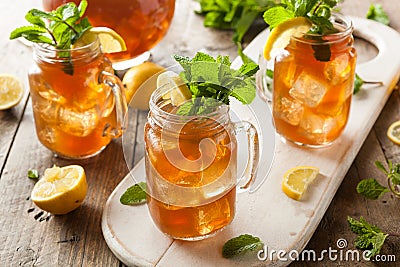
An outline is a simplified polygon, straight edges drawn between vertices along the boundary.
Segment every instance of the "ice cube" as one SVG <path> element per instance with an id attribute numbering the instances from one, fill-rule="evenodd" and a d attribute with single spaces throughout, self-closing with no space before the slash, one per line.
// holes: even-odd
<path id="1" fill-rule="evenodd" d="M 222 227 L 217 223 L 219 222 L 223 224 L 231 215 L 230 205 L 228 199 L 224 198 L 226 199 L 219 200 L 213 203 L 208 205 L 203 209 L 199 207 L 198 214 L 198 230 L 203 236 L 211 232 L 215 229 Z"/>
<path id="2" fill-rule="evenodd" d="M 82 137 L 89 135 L 97 126 L 99 122 L 99 119 L 97 111 L 95 108 L 80 111 L 72 108 L 60 107 L 58 115 L 59 115 L 58 120 L 58 126 L 65 132 L 72 135 Z"/>
<path id="3" fill-rule="evenodd" d="M 314 114 L 307 114 L 303 118 L 300 123 L 300 127 L 304 130 L 306 135 L 311 139 L 315 140 L 319 142 L 324 142 L 327 135 L 330 132 L 335 128 L 338 127 L 338 123 L 336 117 L 323 116 L 319 116 Z"/>
<path id="4" fill-rule="evenodd" d="M 44 142 L 51 144 L 55 143 L 56 139 L 55 134 L 55 130 L 53 127 L 47 126 L 43 128 L 38 132 L 38 134 L 39 138 Z"/>
<path id="5" fill-rule="evenodd" d="M 330 81 L 333 85 L 337 85 L 343 83 L 350 77 L 351 71 L 351 66 L 349 63 L 349 57 L 346 53 L 336 57 L 331 61 L 327 63 L 324 69 L 324 75 L 326 79 Z"/>
<path id="6" fill-rule="evenodd" d="M 302 102 L 309 107 L 314 107 L 318 105 L 326 94 L 328 86 L 319 81 L 315 78 L 304 72 L 297 78 L 297 79 L 290 90 L 289 93 L 292 97 Z"/>
<path id="7" fill-rule="evenodd" d="M 295 99 L 291 100 L 285 97 L 283 97 L 279 99 L 278 100 L 276 104 L 275 103 L 276 109 L 274 113 L 278 115 L 281 118 L 290 124 L 295 126 L 299 124 L 301 119 L 303 115 L 304 109 L 301 103 Z"/>

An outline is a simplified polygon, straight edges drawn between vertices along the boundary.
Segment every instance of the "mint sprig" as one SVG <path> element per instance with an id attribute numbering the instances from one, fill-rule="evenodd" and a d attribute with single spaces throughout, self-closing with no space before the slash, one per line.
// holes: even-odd
<path id="1" fill-rule="evenodd" d="M 84 32 L 92 27 L 87 18 L 82 18 L 87 8 L 87 0 L 82 0 L 79 6 L 72 2 L 61 6 L 53 11 L 47 12 L 36 9 L 32 9 L 26 14 L 25 19 L 32 25 L 20 27 L 12 31 L 10 35 L 10 39 L 14 39 L 22 37 L 32 42 L 49 44 L 58 49 L 70 49 L 72 44 L 74 44 Z"/>
<path id="2" fill-rule="evenodd" d="M 385 194 L 386 192 L 390 192 L 390 190 L 384 186 L 383 186 L 375 179 L 370 178 L 372 179 L 365 179 L 359 182 L 356 188 L 357 192 L 367 198 L 375 200 L 379 198 Z"/>
<path id="3" fill-rule="evenodd" d="M 383 8 L 382 5 L 378 4 L 371 4 L 369 8 L 368 12 L 366 16 L 369 19 L 374 20 L 381 23 L 385 25 L 389 25 L 390 22 L 387 14 Z"/>
<path id="4" fill-rule="evenodd" d="M 81 37 L 83 33 L 92 27 L 88 19 L 83 17 L 87 7 L 87 0 L 84 0 L 80 2 L 79 6 L 72 2 L 62 5 L 55 10 L 47 12 L 36 9 L 32 9 L 26 14 L 25 19 L 32 25 L 19 27 L 12 31 L 9 38 L 14 39 L 22 37 L 32 42 L 46 44 L 53 46 L 57 49 L 66 50 L 70 49 L 72 45 Z M 73 75 L 74 70 L 73 65 L 70 59 L 70 51 L 60 51 L 57 56 L 61 58 L 65 59 L 63 70 L 66 74 Z"/>
<path id="5" fill-rule="evenodd" d="M 377 180 L 373 179 L 362 179 L 358 184 L 356 188 L 357 192 L 366 198 L 375 200 L 378 199 L 386 193 L 392 190 L 394 194 L 397 188 L 390 188 L 391 190 L 386 187 L 381 185 Z M 388 160 L 388 165 L 389 169 L 386 169 L 382 162 L 378 161 L 375 162 L 376 167 L 386 175 L 389 183 L 392 187 L 396 187 L 400 185 L 400 164 L 395 164 Z"/>
<path id="6" fill-rule="evenodd" d="M 216 106 L 221 103 L 229 105 L 231 95 L 244 104 L 249 104 L 254 100 L 256 93 L 254 75 L 260 67 L 255 63 L 251 61 L 242 64 L 238 70 L 231 69 L 231 62 L 228 56 L 222 56 L 220 55 L 215 58 L 199 51 L 192 59 L 184 57 L 175 54 L 174 59 L 182 66 L 183 70 L 179 75 L 188 86 L 193 98 L 179 107 L 177 114 L 182 115 L 199 115 L 208 113 L 214 110 Z"/>
<path id="7" fill-rule="evenodd" d="M 365 219 L 361 216 L 359 221 L 348 216 L 347 220 L 350 228 L 353 233 L 357 234 L 355 241 L 355 246 L 360 249 L 365 250 L 371 250 L 366 256 L 369 258 L 378 254 L 379 254 L 382 247 L 385 241 L 389 234 L 383 232 L 381 229 L 374 225 L 369 224 Z M 392 234 L 390 235 L 399 236 L 396 234 Z"/>
<path id="8" fill-rule="evenodd" d="M 263 245 L 263 243 L 259 238 L 248 234 L 244 234 L 237 237 L 235 237 L 227 241 L 224 245 L 222 249 L 222 254 L 224 258 L 231 258 L 235 256 L 241 255 L 254 251 L 261 249 Z"/>
<path id="9" fill-rule="evenodd" d="M 310 28 L 310 33 L 317 34 L 325 34 L 329 33 L 334 32 L 334 28 L 332 23 L 329 19 L 331 16 L 331 10 L 342 0 L 282 0 L 280 6 L 273 7 L 269 9 L 264 13 L 263 17 L 265 21 L 269 24 L 271 29 L 275 28 L 278 25 L 289 19 L 297 17 L 303 17 L 307 18 L 311 21 L 313 25 L 311 29 Z"/>

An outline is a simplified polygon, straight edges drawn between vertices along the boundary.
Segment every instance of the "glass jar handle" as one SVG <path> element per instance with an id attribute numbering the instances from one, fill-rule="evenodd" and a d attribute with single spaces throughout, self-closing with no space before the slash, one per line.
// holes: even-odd
<path id="1" fill-rule="evenodd" d="M 245 131 L 248 139 L 248 159 L 247 164 L 245 170 L 244 176 L 240 177 L 239 181 L 244 181 L 239 184 L 239 190 L 247 190 L 252 183 L 254 182 L 258 165 L 260 153 L 259 150 L 259 142 L 258 133 L 255 127 L 250 123 L 246 121 L 242 121 L 234 123 L 235 132 L 236 134 Z"/>
<path id="2" fill-rule="evenodd" d="M 111 125 L 107 124 L 104 129 L 103 134 L 104 135 L 112 138 L 116 138 L 120 137 L 126 128 L 127 121 L 125 117 L 127 114 L 128 109 L 124 90 L 124 86 L 118 77 L 106 71 L 102 71 L 99 77 L 99 81 L 104 84 L 110 87 L 113 93 L 115 101 L 115 105 L 117 125 L 114 127 Z"/>
<path id="3" fill-rule="evenodd" d="M 394 183 L 393 182 L 391 177 L 388 177 L 388 184 L 389 188 L 396 197 L 400 198 L 400 185 L 398 185 Z"/>

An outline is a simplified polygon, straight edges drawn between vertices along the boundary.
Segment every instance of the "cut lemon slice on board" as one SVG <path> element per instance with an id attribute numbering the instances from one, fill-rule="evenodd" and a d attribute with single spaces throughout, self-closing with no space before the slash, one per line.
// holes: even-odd
<path id="1" fill-rule="evenodd" d="M 398 145 L 400 145 L 400 120 L 393 123 L 392 123 L 388 129 L 387 134 L 388 138 L 393 142 Z"/>
<path id="2" fill-rule="evenodd" d="M 306 191 L 309 184 L 317 177 L 319 173 L 319 169 L 315 167 L 309 166 L 299 166 L 293 168 L 289 170 L 285 173 L 282 185 L 282 189 L 284 193 L 292 199 L 299 200 Z"/>
<path id="3" fill-rule="evenodd" d="M 96 38 L 98 38 L 101 45 L 102 52 L 107 53 L 112 53 L 125 51 L 127 50 L 126 45 L 124 40 L 118 33 L 111 29 L 106 27 L 93 27 L 85 32 L 74 44 L 73 47 L 81 47 L 89 44 L 95 41 Z"/>
<path id="4" fill-rule="evenodd" d="M 267 41 L 264 47 L 264 58 L 270 61 L 271 57 L 271 52 L 276 49 L 283 49 L 289 44 L 291 36 L 301 37 L 303 35 L 308 32 L 311 27 L 311 22 L 307 19 L 303 17 L 296 17 L 285 21 L 273 29 L 268 37 Z"/>
<path id="5" fill-rule="evenodd" d="M 54 214 L 65 214 L 77 208 L 82 204 L 87 192 L 87 183 L 84 168 L 78 165 L 70 165 L 65 167 L 59 167 L 55 166 L 51 168 L 46 169 L 43 176 L 35 185 L 32 191 L 31 196 L 32 201 L 41 209 Z"/>
<path id="6" fill-rule="evenodd" d="M 5 110 L 13 107 L 17 105 L 21 100 L 23 96 L 24 91 L 23 88 L 23 84 L 20 79 L 12 75 L 8 74 L 0 74 L 0 110 Z"/>
<path id="7" fill-rule="evenodd" d="M 161 87 L 163 86 L 166 93 L 162 96 L 164 100 L 165 99 L 170 99 L 173 106 L 179 106 L 188 100 L 191 99 L 192 95 L 189 89 L 185 83 L 178 75 L 171 71 L 161 73 L 158 77 L 157 82 L 157 88 Z"/>

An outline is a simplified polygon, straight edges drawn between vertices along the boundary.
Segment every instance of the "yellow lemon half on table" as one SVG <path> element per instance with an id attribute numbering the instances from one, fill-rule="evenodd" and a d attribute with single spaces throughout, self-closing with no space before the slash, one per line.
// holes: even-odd
<path id="1" fill-rule="evenodd" d="M 271 58 L 271 52 L 277 49 L 283 49 L 289 44 L 291 36 L 301 37 L 303 35 L 308 32 L 311 27 L 311 22 L 307 18 L 301 17 L 294 17 L 296 18 L 289 19 L 280 24 L 274 28 L 272 30 L 270 34 L 264 47 L 263 55 L 265 59 L 270 60 Z"/>
<path id="2" fill-rule="evenodd" d="M 101 49 L 103 53 L 113 53 L 120 52 L 128 50 L 127 49 L 125 42 L 121 36 L 111 28 L 103 27 L 93 27 L 82 34 L 82 36 L 74 43 L 73 47 L 81 47 L 89 44 L 93 42 L 98 38 L 101 45 Z"/>
<path id="3" fill-rule="evenodd" d="M 24 90 L 22 81 L 18 78 L 12 75 L 8 74 L 0 74 L 0 110 L 5 110 L 13 107 L 17 105 L 21 100 L 23 96 Z"/>
<path id="4" fill-rule="evenodd" d="M 165 92 L 162 97 L 166 100 L 170 99 L 173 106 L 179 106 L 188 100 L 191 99 L 192 95 L 188 87 L 184 81 L 175 73 L 171 71 L 168 71 L 163 73 L 158 77 L 157 82 L 157 87 L 164 87 L 163 89 Z"/>
<path id="5" fill-rule="evenodd" d="M 157 87 L 157 81 L 158 77 L 165 69 L 157 64 L 152 62 L 144 62 L 144 63 L 134 66 L 127 71 L 124 76 L 122 82 L 124 84 L 125 88 L 127 102 L 131 107 L 136 108 L 143 110 L 149 109 L 149 101 L 151 95 Z"/>
<path id="6" fill-rule="evenodd" d="M 31 199 L 41 209 L 56 215 L 65 214 L 72 211 L 81 205 L 87 193 L 87 183 L 84 168 L 78 165 L 68 165 L 70 166 L 60 167 L 55 166 L 51 168 L 46 169 L 43 176 L 35 185 L 31 193 Z"/>
<path id="7" fill-rule="evenodd" d="M 400 145 L 400 120 L 391 124 L 387 131 L 387 135 L 389 139 L 393 142 L 398 145 Z"/>
<path id="8" fill-rule="evenodd" d="M 282 185 L 282 189 L 285 194 L 291 198 L 296 200 L 300 200 L 302 196 L 306 191 L 310 183 L 317 177 L 319 173 L 319 169 L 315 167 L 311 166 L 300 166 L 289 169 L 284 175 Z"/>

